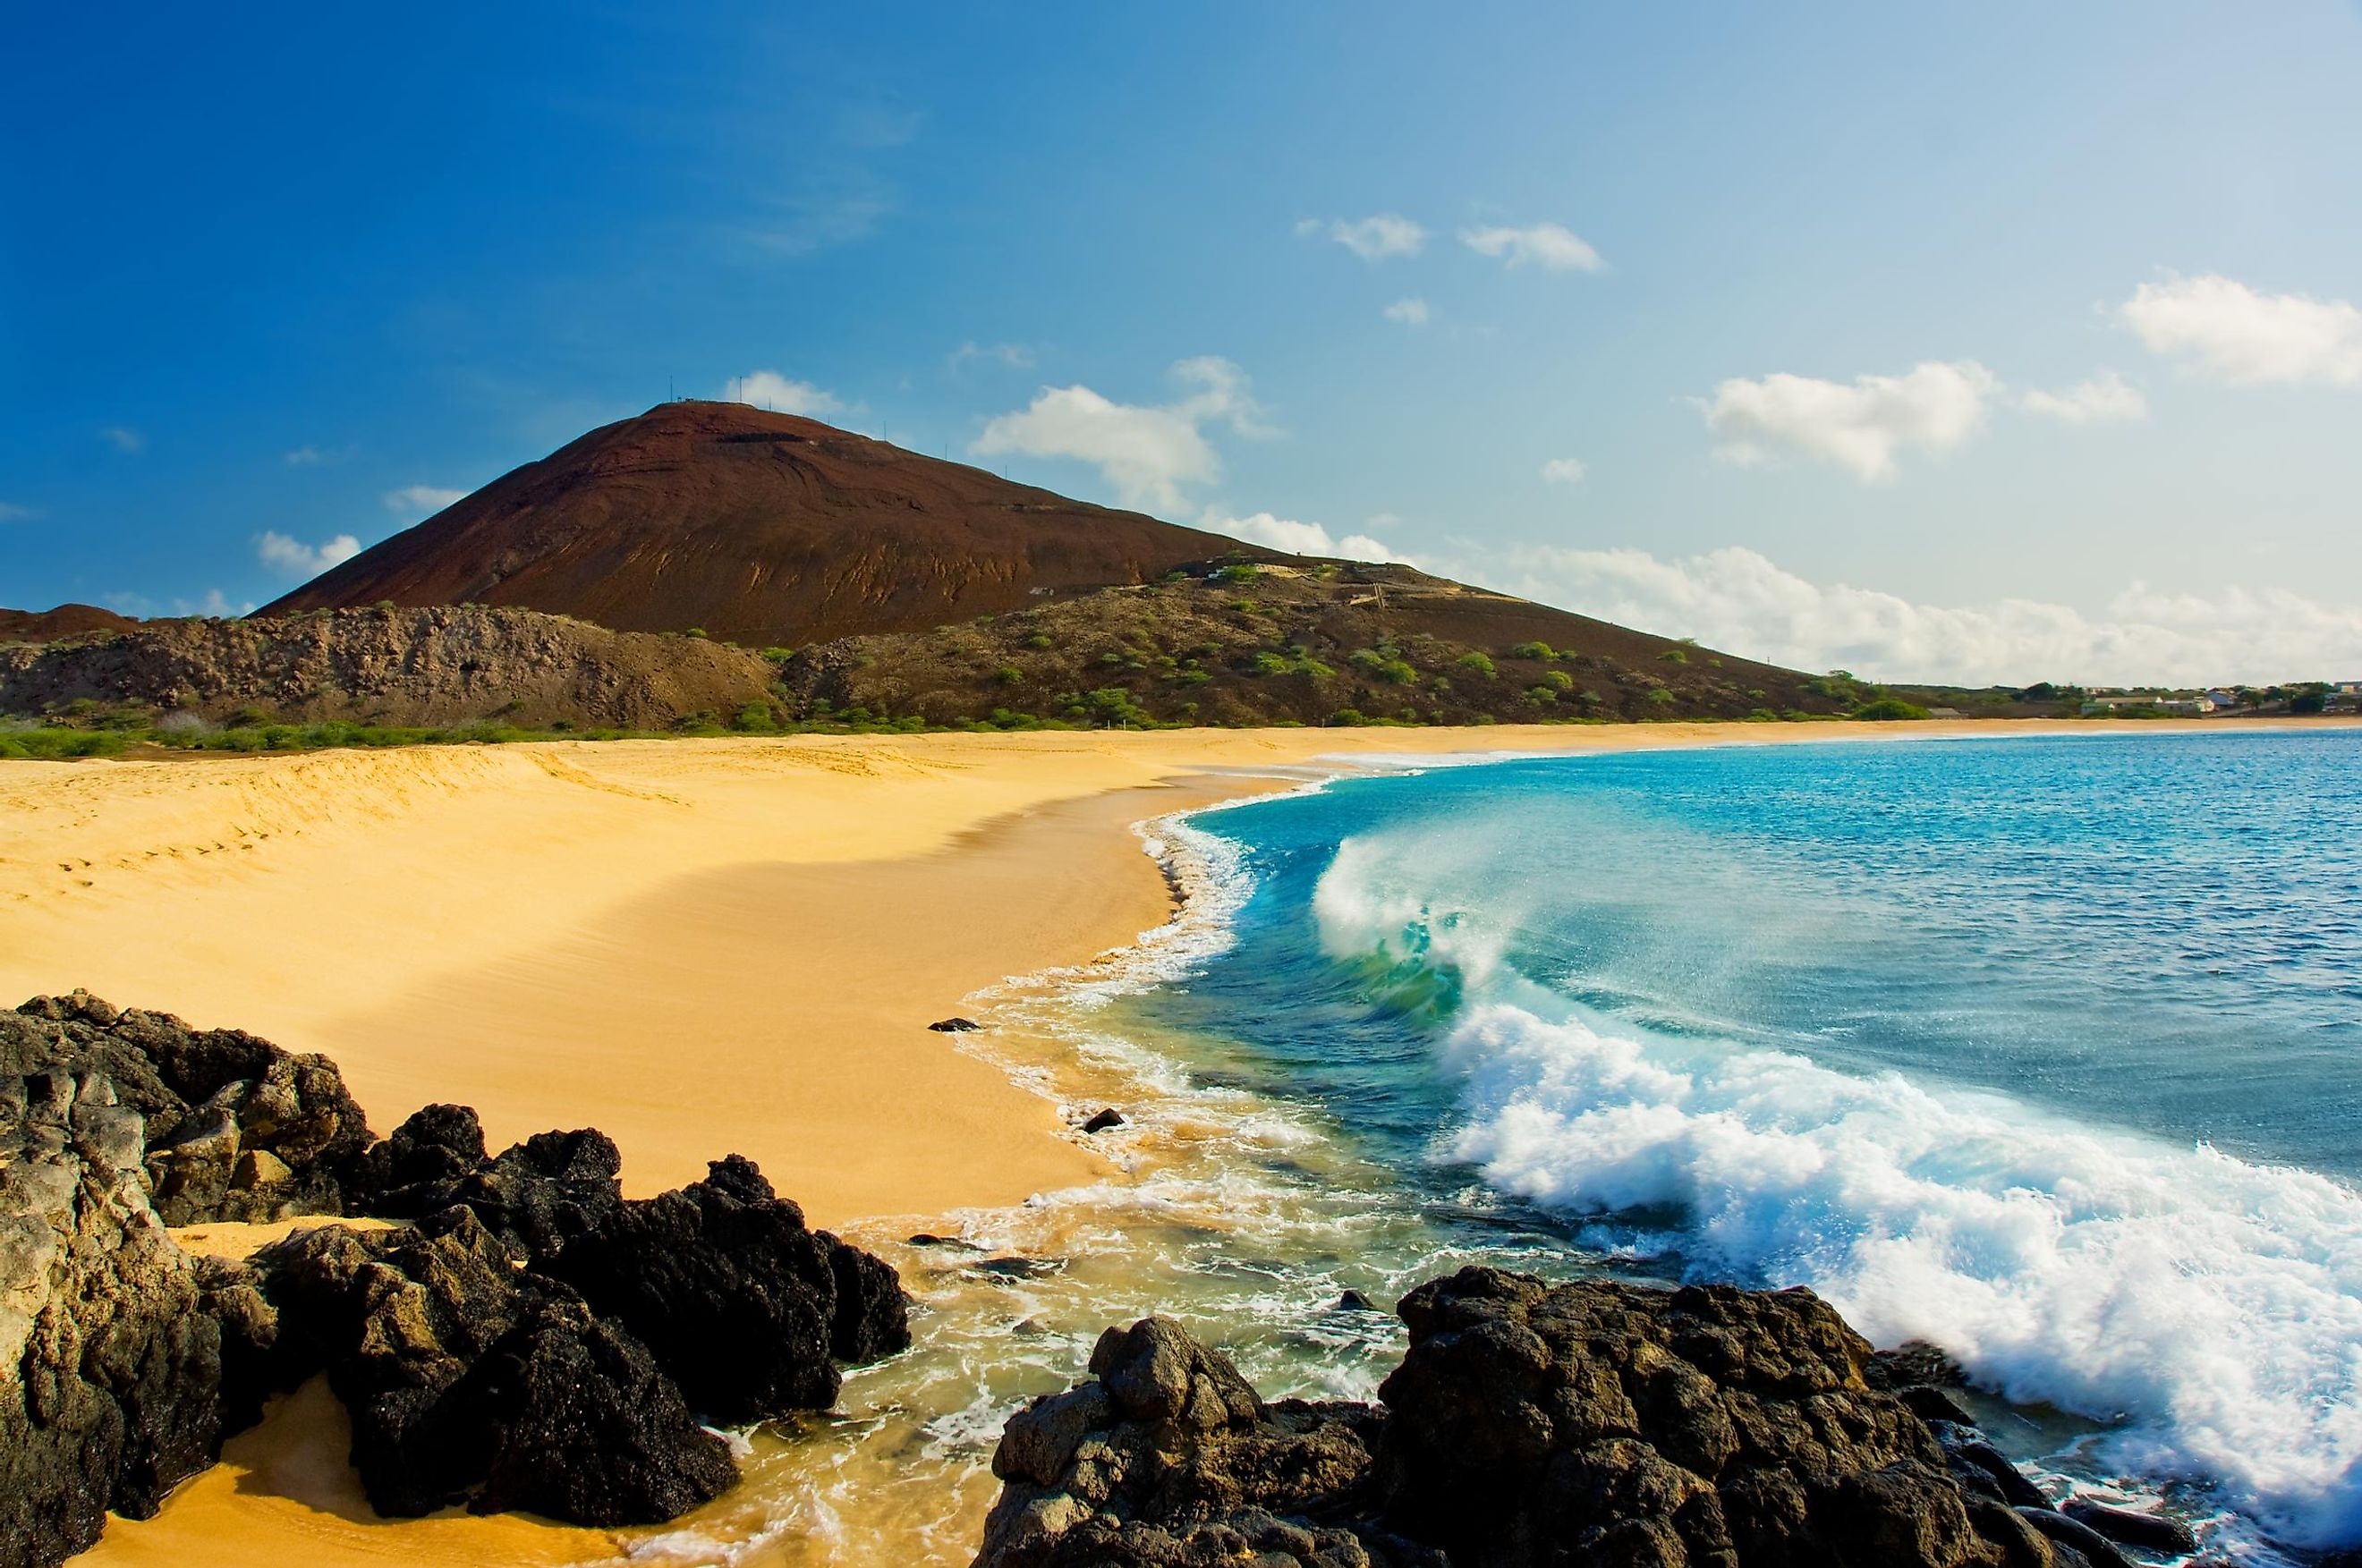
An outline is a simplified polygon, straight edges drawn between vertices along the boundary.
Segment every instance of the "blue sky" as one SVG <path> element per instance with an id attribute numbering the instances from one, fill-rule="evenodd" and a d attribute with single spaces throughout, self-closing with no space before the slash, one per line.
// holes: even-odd
<path id="1" fill-rule="evenodd" d="M 700 20 L 575 6 L 366 14 L 337 6 L 33 16 L 0 65 L 0 604 L 91 600 L 153 613 L 248 605 L 590 426 L 680 393 L 761 397 L 1065 490 L 1283 542 L 1332 542 L 1808 667 L 1976 680 L 2362 677 L 2362 10 L 2349 5 L 2055 6 L 1388 6 L 710 7 Z"/>

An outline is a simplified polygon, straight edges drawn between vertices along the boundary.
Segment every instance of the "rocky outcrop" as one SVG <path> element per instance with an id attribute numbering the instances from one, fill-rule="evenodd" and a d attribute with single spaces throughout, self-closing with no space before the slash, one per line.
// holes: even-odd
<path id="1" fill-rule="evenodd" d="M 370 1232 L 332 1226 L 302 1234 L 258 1256 L 262 1295 L 276 1314 L 266 1358 L 276 1381 L 295 1381 L 323 1368 L 353 1421 L 352 1458 L 374 1509 L 388 1516 L 414 1517 L 459 1502 L 480 1513 L 520 1508 L 588 1525 L 660 1522 L 719 1494 L 736 1479 L 725 1443 L 698 1425 L 680 1392 L 645 1345 L 619 1325 L 600 1318 L 569 1288 L 530 1269 L 524 1254 L 488 1229 L 470 1208 L 454 1205 L 409 1228 Z"/>
<path id="2" fill-rule="evenodd" d="M 1962 1484 L 1929 1427 L 1898 1398 L 1865 1381 L 1871 1347 L 1811 1294 L 1713 1287 L 1664 1290 L 1596 1281 L 1552 1287 L 1530 1277 L 1475 1267 L 1416 1289 L 1399 1304 L 1411 1346 L 1374 1407 L 1264 1404 L 1224 1359 L 1160 1319 L 1104 1336 L 1090 1364 L 1096 1380 L 1034 1403 L 1010 1420 L 994 1463 L 1006 1486 L 988 1524 L 978 1568 L 1151 1568 L 1251 1560 L 1268 1568 L 1539 1568 L 1547 1565 L 1885 1568 L 2079 1568 L 2089 1559 L 1982 1487 Z"/>
<path id="3" fill-rule="evenodd" d="M 645 1201 L 622 1199 L 616 1146 L 596 1130 L 541 1134 L 488 1158 L 473 1111 L 444 1104 L 423 1109 L 365 1156 L 354 1182 L 359 1203 L 416 1225 L 378 1234 L 326 1229 L 258 1255 L 258 1290 L 277 1314 L 249 1359 L 282 1387 L 323 1367 L 355 1420 L 354 1460 L 375 1508 L 387 1514 L 418 1514 L 461 1501 L 480 1510 L 522 1508 L 591 1525 L 663 1520 L 714 1495 L 735 1477 L 725 1449 L 697 1420 L 745 1423 L 831 1405 L 841 1384 L 836 1361 L 868 1361 L 908 1346 L 907 1310 L 897 1275 L 883 1262 L 804 1223 L 800 1208 L 776 1195 L 755 1164 L 735 1155 L 712 1165 L 707 1179 Z"/>
<path id="4" fill-rule="evenodd" d="M 454 606 L 430 609 L 359 609 L 272 619 L 154 620 L 122 630 L 28 645 L 0 645 L 0 712 L 39 716 L 71 711 L 80 704 L 138 708 L 214 723 L 337 721 L 410 726 L 494 721 L 512 726 L 662 729 L 695 714 L 726 720 L 750 705 L 768 707 L 776 667 L 755 652 L 693 637 L 621 632 L 534 610 Z"/>
<path id="5" fill-rule="evenodd" d="M 481 1512 L 518 1508 L 600 1527 L 664 1520 L 715 1496 L 736 1479 L 728 1447 L 701 1420 L 755 1421 L 833 1402 L 840 1361 L 867 1361 L 908 1346 L 907 1304 L 889 1266 L 805 1222 L 745 1158 L 716 1161 L 705 1180 L 643 1202 L 622 1198 L 616 1146 L 595 1129 L 540 1134 L 490 1157 L 473 1110 L 430 1105 L 376 1145 L 332 1065 L 235 1031 L 194 1031 L 165 1014 L 117 1010 L 79 992 L 0 1014 L 0 1564 L 56 1562 L 95 1541 L 106 1511 L 151 1514 L 172 1484 L 213 1462 L 222 1435 L 259 1420 L 266 1398 L 324 1371 L 353 1420 L 352 1461 L 380 1513 L 414 1516 L 460 1502 Z M 182 1254 L 164 1224 L 308 1214 L 371 1214 L 411 1223 L 380 1231 L 324 1223 L 235 1263 Z"/>
<path id="6" fill-rule="evenodd" d="M 191 1261 L 171 1242 L 148 1201 L 141 1163 L 142 1119 L 101 1073 L 0 1073 L 0 1563 L 55 1563 L 95 1541 L 109 1508 L 134 1518 L 150 1517 L 172 1485 L 213 1462 L 220 1429 L 221 1330 L 200 1307 L 201 1285 Z"/>
<path id="7" fill-rule="evenodd" d="M 647 1343 L 694 1407 L 719 1421 L 738 1422 L 833 1404 L 840 1384 L 835 1361 L 867 1362 L 909 1344 L 908 1313 L 892 1268 L 825 1233 L 807 1230 L 800 1208 L 777 1197 L 753 1163 L 734 1155 L 712 1165 L 708 1179 L 648 1201 L 630 1203 L 551 1259 L 552 1271 L 578 1288 L 597 1310 L 624 1324 Z"/>
<path id="8" fill-rule="evenodd" d="M 266 1222 L 304 1214 L 345 1213 L 346 1190 L 372 1138 L 364 1116 L 332 1062 L 319 1055 L 293 1055 L 241 1030 L 196 1030 L 167 1014 L 121 1009 L 78 991 L 70 996 L 37 998 L 0 1015 L 0 1079 L 39 1072 L 103 1076 L 144 1124 L 144 1161 L 156 1213 L 168 1226 L 225 1221 Z"/>

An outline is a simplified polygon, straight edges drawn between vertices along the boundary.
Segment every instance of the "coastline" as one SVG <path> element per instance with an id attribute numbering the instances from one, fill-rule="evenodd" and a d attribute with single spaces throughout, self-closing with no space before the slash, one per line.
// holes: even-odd
<path id="1" fill-rule="evenodd" d="M 334 1056 L 381 1132 L 431 1100 L 477 1103 L 494 1146 L 546 1126 L 598 1125 L 617 1138 L 635 1195 L 691 1179 L 724 1151 L 746 1152 L 822 1225 L 926 1217 L 1120 1176 L 1065 1127 L 1055 1105 L 923 1025 L 1010 977 L 1081 965 L 1164 921 L 1174 893 L 1129 827 L 1373 762 L 1740 744 L 2226 729 L 2222 722 L 1680 725 L 680 740 L 161 762 L 17 763 L 0 777 L 0 981 L 28 994 L 73 988 Z M 615 1555 L 613 1537 L 511 1519 L 381 1522 L 351 1507 L 334 1405 L 315 1387 L 300 1394 L 143 1525 L 114 1520 L 91 1562 L 589 1562 Z M 1021 1058 L 1022 1036 L 994 1049 Z"/>

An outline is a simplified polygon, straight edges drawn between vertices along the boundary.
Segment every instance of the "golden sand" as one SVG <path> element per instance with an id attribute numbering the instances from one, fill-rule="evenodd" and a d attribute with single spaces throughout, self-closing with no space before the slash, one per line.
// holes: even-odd
<path id="1" fill-rule="evenodd" d="M 1474 751 L 1560 751 L 2103 728 L 1926 723 L 1896 728 L 1831 724 L 1069 733 L 568 743 L 248 757 L 0 763 L 0 997 L 75 989 L 333 1056 L 381 1133 L 430 1101 L 475 1104 L 494 1148 L 545 1127 L 600 1126 L 624 1149 L 626 1189 L 645 1194 L 693 1179 L 723 1152 L 747 1154 L 821 1225 L 1003 1203 L 1111 1174 L 1045 1100 L 926 1027 L 1001 977 L 1082 960 L 1164 919 L 1170 894 L 1127 826 L 1213 798 L 1282 786 L 1324 758 Z M 290 1398 L 148 1522 L 116 1521 L 86 1561 L 160 1563 L 579 1563 L 613 1556 L 610 1537 L 518 1519 L 376 1521 L 345 1464 L 342 1411 L 317 1384 Z M 250 1244 L 228 1227 L 199 1227 L 222 1249 Z"/>

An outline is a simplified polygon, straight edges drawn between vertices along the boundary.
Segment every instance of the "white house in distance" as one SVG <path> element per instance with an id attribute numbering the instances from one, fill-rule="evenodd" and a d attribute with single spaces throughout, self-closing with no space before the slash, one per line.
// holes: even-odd
<path id="1" fill-rule="evenodd" d="M 2197 717 L 2213 713 L 2218 705 L 2212 696 L 2204 695 L 2184 696 L 2150 693 L 2109 694 L 2088 697 L 2081 706 L 2081 712 L 2084 717 L 2105 717 L 2128 709 L 2139 709 L 2175 717 Z"/>

